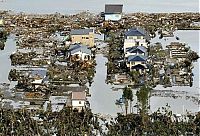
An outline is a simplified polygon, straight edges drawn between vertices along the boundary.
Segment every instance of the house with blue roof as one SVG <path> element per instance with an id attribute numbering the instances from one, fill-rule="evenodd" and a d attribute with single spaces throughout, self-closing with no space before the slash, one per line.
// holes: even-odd
<path id="1" fill-rule="evenodd" d="M 147 56 L 147 49 L 143 46 L 134 46 L 132 47 L 126 48 L 125 54 L 125 58 L 129 58 L 127 57 L 135 55 L 140 55 Z"/>
<path id="2" fill-rule="evenodd" d="M 73 58 L 77 61 L 82 60 L 87 60 L 85 61 L 90 60 L 91 60 L 92 54 L 91 50 L 87 47 L 89 46 L 78 44 L 72 44 L 74 45 L 70 45 L 68 50 L 68 54 L 67 52 L 69 58 Z"/>
<path id="3" fill-rule="evenodd" d="M 147 57 L 143 55 L 132 55 L 128 57 L 127 60 L 127 66 L 130 70 L 130 71 L 134 70 L 142 72 L 143 70 L 144 72 L 147 67 L 146 66 Z"/>
<path id="4" fill-rule="evenodd" d="M 144 46 L 146 49 L 148 46 L 148 42 L 149 38 L 147 33 L 144 29 L 140 28 L 132 28 L 125 32 L 124 37 L 125 37 L 124 42 L 124 51 L 125 53 L 126 49 L 134 46 Z"/>

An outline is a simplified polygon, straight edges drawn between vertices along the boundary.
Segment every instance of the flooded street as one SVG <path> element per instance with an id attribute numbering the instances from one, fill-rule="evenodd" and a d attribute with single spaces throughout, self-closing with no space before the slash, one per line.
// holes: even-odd
<path id="1" fill-rule="evenodd" d="M 96 64 L 97 62 L 96 69 L 96 73 L 94 78 L 94 82 L 93 82 L 91 87 L 90 88 L 91 98 L 89 98 L 89 99 L 91 106 L 92 111 L 95 113 L 110 114 L 108 115 L 116 116 L 117 111 L 118 112 L 122 112 L 121 108 L 116 105 L 115 104 L 116 99 L 118 99 L 121 97 L 122 93 L 121 91 L 112 91 L 112 85 L 108 84 L 105 83 L 106 78 L 107 74 L 107 68 L 105 64 L 106 64 L 107 60 L 102 54 L 100 54 L 96 56 Z"/>
<path id="2" fill-rule="evenodd" d="M 8 75 L 10 71 L 11 67 L 11 63 L 10 56 L 14 51 L 16 51 L 15 41 L 14 40 L 14 36 L 12 35 L 10 36 L 9 36 L 5 44 L 5 46 L 4 50 L 0 50 L 0 72 L 1 70 L 0 79 L 0 83 L 10 83 L 10 81 L 8 79 Z"/>

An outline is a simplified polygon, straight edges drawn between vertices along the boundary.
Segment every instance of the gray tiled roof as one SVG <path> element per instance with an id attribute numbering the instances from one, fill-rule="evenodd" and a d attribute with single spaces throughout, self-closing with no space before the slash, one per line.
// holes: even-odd
<path id="1" fill-rule="evenodd" d="M 93 32 L 93 29 L 73 29 L 75 30 L 71 30 L 70 34 L 73 35 L 88 35 L 90 33 L 88 32 Z"/>
<path id="2" fill-rule="evenodd" d="M 128 52 L 133 52 L 131 53 L 138 52 L 140 49 L 141 52 L 146 53 L 147 51 L 147 49 L 143 46 L 132 46 L 134 47 L 130 47 L 125 50 Z"/>
<path id="3" fill-rule="evenodd" d="M 71 45 L 69 48 L 70 53 L 73 54 L 80 51 L 87 54 L 92 55 L 90 48 L 89 50 L 87 46 L 78 44 L 74 44 L 76 45 Z"/>
<path id="4" fill-rule="evenodd" d="M 147 60 L 147 57 L 142 55 L 132 55 L 128 57 L 128 62 L 140 61 L 144 61 L 143 62 Z"/>
<path id="5" fill-rule="evenodd" d="M 105 7 L 105 13 L 122 13 L 122 11 L 123 5 L 121 4 L 106 4 Z"/>

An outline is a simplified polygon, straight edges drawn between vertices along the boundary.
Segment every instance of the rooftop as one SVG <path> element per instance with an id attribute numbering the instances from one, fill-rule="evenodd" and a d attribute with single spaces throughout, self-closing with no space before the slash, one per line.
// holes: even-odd
<path id="1" fill-rule="evenodd" d="M 121 4 L 106 4 L 105 7 L 105 13 L 122 13 L 122 11 L 123 5 Z"/>
<path id="2" fill-rule="evenodd" d="M 144 30 L 140 28 L 131 28 L 133 29 L 129 29 L 129 30 L 125 32 L 125 36 L 145 36 L 146 34 L 145 35 L 145 30 Z"/>
<path id="3" fill-rule="evenodd" d="M 127 47 L 126 52 L 132 52 L 130 53 L 137 52 L 141 52 L 146 53 L 147 51 L 147 49 L 143 46 L 134 46 L 129 48 L 128 49 Z"/>
<path id="4" fill-rule="evenodd" d="M 83 53 L 85 53 L 91 55 L 92 55 L 90 48 L 89 50 L 87 46 L 79 44 L 74 44 L 76 45 L 70 45 L 69 50 L 71 54 L 73 54 L 80 51 Z"/>
<path id="5" fill-rule="evenodd" d="M 132 55 L 128 57 L 128 62 L 133 61 L 146 61 L 147 57 L 142 55 Z"/>
<path id="6" fill-rule="evenodd" d="M 73 29 L 75 30 L 71 30 L 70 34 L 73 35 L 87 35 L 91 32 L 93 32 L 93 29 Z"/>
<path id="7" fill-rule="evenodd" d="M 72 100 L 86 100 L 86 92 L 84 91 L 81 91 L 77 92 L 72 92 Z"/>

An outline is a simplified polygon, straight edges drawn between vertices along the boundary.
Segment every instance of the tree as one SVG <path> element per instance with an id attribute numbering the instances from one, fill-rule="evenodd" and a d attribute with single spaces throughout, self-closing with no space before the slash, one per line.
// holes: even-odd
<path id="1" fill-rule="evenodd" d="M 145 119 L 145 115 L 147 114 L 148 110 L 148 103 L 149 95 L 151 90 L 152 89 L 147 86 L 143 86 L 137 91 L 136 95 L 137 97 L 139 110 L 142 117 L 142 122 L 144 125 Z"/>
<path id="2" fill-rule="evenodd" d="M 131 114 L 131 110 L 133 98 L 133 94 L 131 88 L 130 88 L 126 86 L 123 90 L 123 97 L 125 100 L 125 104 L 126 114 L 127 116 L 128 102 L 129 100 L 130 106 L 130 112 Z"/>

